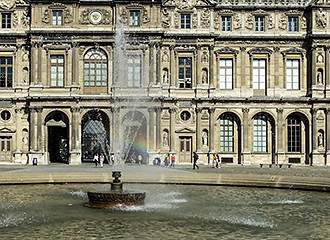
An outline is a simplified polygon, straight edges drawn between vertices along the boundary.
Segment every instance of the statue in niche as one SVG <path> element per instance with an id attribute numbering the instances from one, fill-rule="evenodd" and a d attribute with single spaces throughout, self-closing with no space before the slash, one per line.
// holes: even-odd
<path id="1" fill-rule="evenodd" d="M 168 81 L 168 70 L 165 68 L 163 71 L 163 83 L 166 83 L 167 85 Z"/>
<path id="2" fill-rule="evenodd" d="M 319 131 L 318 136 L 318 147 L 320 147 L 320 148 L 324 147 L 323 135 L 322 131 Z"/>
<path id="3" fill-rule="evenodd" d="M 319 85 L 323 85 L 323 76 L 322 71 L 318 71 L 317 76 L 317 84 Z"/>
<path id="4" fill-rule="evenodd" d="M 167 51 L 164 51 L 163 54 L 162 58 L 162 62 L 168 62 L 169 61 L 169 57 Z"/>
<path id="5" fill-rule="evenodd" d="M 322 53 L 318 54 L 317 59 L 317 63 L 323 63 L 323 59 L 324 59 L 322 54 L 320 54 Z"/>
<path id="6" fill-rule="evenodd" d="M 207 70 L 203 69 L 205 70 L 202 70 L 202 84 L 207 84 L 208 82 L 208 77 Z"/>
<path id="7" fill-rule="evenodd" d="M 163 133 L 163 146 L 166 147 L 168 146 L 168 133 L 169 132 L 165 131 Z"/>
<path id="8" fill-rule="evenodd" d="M 206 131 L 203 131 L 202 138 L 202 145 L 205 147 L 209 146 L 208 145 L 208 135 Z"/>
<path id="9" fill-rule="evenodd" d="M 320 28 L 326 28 L 327 24 L 327 20 L 326 15 L 322 8 L 320 8 L 316 14 L 316 25 Z"/>
<path id="10" fill-rule="evenodd" d="M 207 52 L 204 51 L 202 57 L 201 62 L 203 63 L 207 63 L 208 61 L 208 56 Z"/>

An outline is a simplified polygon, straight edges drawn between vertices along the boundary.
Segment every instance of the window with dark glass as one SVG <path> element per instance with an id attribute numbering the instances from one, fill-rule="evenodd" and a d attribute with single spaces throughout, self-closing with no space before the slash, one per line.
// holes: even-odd
<path id="1" fill-rule="evenodd" d="M 264 32 L 265 30 L 265 17 L 263 16 L 255 16 L 255 31 L 260 32 Z"/>
<path id="2" fill-rule="evenodd" d="M 51 71 L 51 86 L 56 87 L 63 87 L 64 85 L 64 56 L 62 55 L 53 55 L 52 54 L 50 63 Z"/>
<path id="3" fill-rule="evenodd" d="M 299 69 L 300 61 L 297 59 L 287 59 L 286 62 L 286 83 L 287 89 L 292 90 L 298 90 L 299 88 Z"/>
<path id="4" fill-rule="evenodd" d="M 87 87 L 103 87 L 107 86 L 107 82 L 108 78 L 107 76 L 108 72 L 107 57 L 105 53 L 100 49 L 91 49 L 85 54 L 84 61 L 84 86 Z"/>
<path id="5" fill-rule="evenodd" d="M 9 88 L 13 86 L 13 57 L 0 57 L 0 87 L 5 88 Z"/>
<path id="6" fill-rule="evenodd" d="M 179 57 L 179 74 L 178 72 L 179 80 L 179 88 L 191 88 L 192 86 L 192 58 L 190 57 Z"/>
<path id="7" fill-rule="evenodd" d="M 298 32 L 298 17 L 296 16 L 289 16 L 288 19 L 288 31 L 291 32 Z"/>
<path id="8" fill-rule="evenodd" d="M 11 13 L 1 13 L 1 16 L 2 28 L 6 29 L 10 29 L 11 28 L 11 24 L 12 20 L 11 17 Z"/>
<path id="9" fill-rule="evenodd" d="M 222 24 L 222 31 L 227 32 L 231 31 L 232 29 L 232 17 L 230 16 L 222 16 L 221 18 L 222 22 L 221 20 Z"/>
<path id="10" fill-rule="evenodd" d="M 53 10 L 52 13 L 52 24 L 55 25 L 62 25 L 63 23 L 63 11 L 61 10 Z"/>
<path id="11" fill-rule="evenodd" d="M 129 25 L 132 26 L 140 26 L 140 10 L 130 10 L 129 14 L 130 16 Z"/>
<path id="12" fill-rule="evenodd" d="M 181 29 L 190 29 L 191 27 L 191 14 L 181 14 Z"/>
<path id="13" fill-rule="evenodd" d="M 127 77 L 129 87 L 140 87 L 142 86 L 141 77 L 141 72 L 142 74 L 141 68 L 142 64 L 140 55 L 133 55 L 128 57 L 128 79 Z"/>
<path id="14" fill-rule="evenodd" d="M 267 119 L 266 117 L 261 115 L 261 116 L 256 117 L 253 121 L 253 151 L 256 152 L 267 152 Z"/>
<path id="15" fill-rule="evenodd" d="M 228 116 L 224 116 L 220 118 L 220 151 L 223 152 L 233 152 L 234 150 L 234 121 L 232 117 Z"/>
<path id="16" fill-rule="evenodd" d="M 288 152 L 301 152 L 301 121 L 299 118 L 295 117 L 290 117 L 292 118 L 288 118 Z"/>

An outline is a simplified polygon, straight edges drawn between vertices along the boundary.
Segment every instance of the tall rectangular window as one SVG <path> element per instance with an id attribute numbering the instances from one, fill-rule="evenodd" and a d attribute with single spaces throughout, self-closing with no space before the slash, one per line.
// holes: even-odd
<path id="1" fill-rule="evenodd" d="M 141 79 L 141 72 L 142 74 L 141 67 L 141 58 L 139 55 L 133 56 L 133 55 L 128 57 L 128 86 L 131 87 L 140 87 L 142 86 Z"/>
<path id="2" fill-rule="evenodd" d="M 299 88 L 299 60 L 297 59 L 287 59 L 286 62 L 286 83 L 287 89 L 292 90 L 298 90 Z"/>
<path id="3" fill-rule="evenodd" d="M 263 16 L 255 16 L 255 31 L 260 32 L 264 32 L 265 30 L 265 17 Z"/>
<path id="4" fill-rule="evenodd" d="M 233 152 L 234 150 L 234 127 L 233 120 L 228 118 L 223 118 L 221 119 L 220 120 L 220 151 L 223 152 Z"/>
<path id="5" fill-rule="evenodd" d="M 3 29 L 9 29 L 11 28 L 11 24 L 12 20 L 11 17 L 11 13 L 1 13 L 1 20 L 2 24 L 1 25 Z"/>
<path id="6" fill-rule="evenodd" d="M 56 26 L 59 25 L 63 25 L 63 11 L 61 10 L 53 10 L 52 13 L 52 24 Z"/>
<path id="7" fill-rule="evenodd" d="M 132 26 L 140 26 L 140 11 L 138 10 L 130 10 L 129 15 L 130 13 L 130 18 L 129 25 Z"/>
<path id="8" fill-rule="evenodd" d="M 233 87 L 233 60 L 231 59 L 220 59 L 220 81 L 220 89 L 232 89 Z"/>
<path id="9" fill-rule="evenodd" d="M 13 57 L 0 57 L 0 87 L 3 88 L 11 88 L 13 85 Z"/>
<path id="10" fill-rule="evenodd" d="M 301 152 L 301 123 L 300 119 L 296 118 L 288 118 L 288 152 Z"/>
<path id="11" fill-rule="evenodd" d="M 227 32 L 231 31 L 232 29 L 232 17 L 230 16 L 223 16 L 221 17 L 222 27 L 222 31 Z"/>
<path id="12" fill-rule="evenodd" d="M 190 57 L 179 57 L 179 70 L 178 74 L 179 78 L 179 87 L 182 88 L 191 88 L 192 86 L 192 58 Z"/>
<path id="13" fill-rule="evenodd" d="M 267 121 L 261 117 L 260 117 L 253 120 L 253 151 L 256 152 L 267 152 Z"/>
<path id="14" fill-rule="evenodd" d="M 54 87 L 63 87 L 64 85 L 64 56 L 62 55 L 52 55 L 51 57 L 50 64 L 50 68 L 51 72 L 50 77 L 51 86 Z"/>
<path id="15" fill-rule="evenodd" d="M 299 25 L 298 17 L 296 16 L 289 16 L 288 19 L 288 31 L 291 32 L 298 32 L 298 25 L 299 27 L 298 23 Z"/>
<path id="16" fill-rule="evenodd" d="M 181 14 L 181 29 L 190 29 L 191 27 L 191 14 Z"/>
<path id="17" fill-rule="evenodd" d="M 253 89 L 265 89 L 266 85 L 266 60 L 264 59 L 254 59 L 253 62 Z"/>

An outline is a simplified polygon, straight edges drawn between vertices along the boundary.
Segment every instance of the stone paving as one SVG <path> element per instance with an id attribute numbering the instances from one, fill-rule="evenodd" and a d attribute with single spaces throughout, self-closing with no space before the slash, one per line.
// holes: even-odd
<path id="1" fill-rule="evenodd" d="M 300 167 L 294 166 L 290 168 L 267 167 L 261 168 L 258 166 L 224 166 L 218 169 L 212 168 L 208 166 L 200 166 L 200 170 L 194 170 L 189 166 L 177 166 L 174 168 L 168 168 L 156 166 L 149 166 L 127 165 L 121 168 L 123 182 L 134 183 L 161 183 L 184 184 L 196 184 L 219 185 L 242 186 L 272 187 L 311 190 L 330 191 L 330 167 Z M 104 168 L 96 167 L 92 164 L 84 164 L 77 166 L 72 166 L 56 164 L 44 166 L 36 166 L 0 165 L 0 184 L 15 184 L 38 183 L 99 183 L 108 182 L 112 180 L 111 173 L 114 168 L 106 164 Z"/>

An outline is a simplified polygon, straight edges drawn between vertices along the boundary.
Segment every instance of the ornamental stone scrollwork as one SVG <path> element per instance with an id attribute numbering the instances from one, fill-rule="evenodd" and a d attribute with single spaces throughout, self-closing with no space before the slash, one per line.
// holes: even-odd
<path id="1" fill-rule="evenodd" d="M 219 12 L 215 12 L 214 15 L 214 28 L 218 30 L 220 27 L 220 20 L 221 16 Z"/>
<path id="2" fill-rule="evenodd" d="M 162 17 L 161 19 L 162 23 L 162 27 L 167 28 L 171 27 L 170 26 L 170 22 L 171 18 L 169 14 L 169 12 L 167 8 L 163 8 L 162 11 Z"/>
<path id="3" fill-rule="evenodd" d="M 240 29 L 242 27 L 242 23 L 241 16 L 239 14 L 235 14 L 233 17 L 233 28 L 236 29 Z"/>
<path id="4" fill-rule="evenodd" d="M 278 28 L 282 30 L 286 30 L 287 28 L 287 16 L 285 14 L 281 14 L 280 18 L 279 19 Z"/>
<path id="5" fill-rule="evenodd" d="M 192 14 L 192 28 L 197 28 L 198 26 L 198 17 L 197 12 L 196 12 Z"/>
<path id="6" fill-rule="evenodd" d="M 205 10 L 204 8 L 201 14 L 201 26 L 204 28 L 209 28 L 210 26 L 210 17 L 211 13 L 209 8 L 205 8 Z"/>
<path id="7" fill-rule="evenodd" d="M 103 9 L 85 9 L 81 14 L 80 19 L 80 23 L 83 24 L 92 24 L 96 25 L 100 24 L 104 24 L 106 25 L 111 24 L 111 12 L 107 10 Z"/>
<path id="8" fill-rule="evenodd" d="M 12 21 L 13 27 L 16 27 L 18 24 L 18 16 L 16 10 L 13 14 L 13 18 Z"/>
<path id="9" fill-rule="evenodd" d="M 258 47 L 260 48 L 254 48 L 248 51 L 248 53 L 250 56 L 254 54 L 266 54 L 270 55 L 274 52 L 271 49 L 262 47 Z"/>
<path id="10" fill-rule="evenodd" d="M 174 15 L 175 28 L 179 28 L 180 20 L 180 18 L 179 13 L 175 12 Z"/>
<path id="11" fill-rule="evenodd" d="M 179 0 L 181 1 L 177 1 L 177 8 L 180 10 L 192 10 L 193 6 L 194 8 L 192 1 L 193 0 Z"/>
<path id="12" fill-rule="evenodd" d="M 119 14 L 120 16 L 120 21 L 124 24 L 128 24 L 128 15 L 129 15 L 128 11 L 126 7 L 122 7 Z"/>
<path id="13" fill-rule="evenodd" d="M 246 16 L 245 28 L 251 30 L 253 29 L 254 23 L 254 16 L 252 14 L 248 14 L 250 15 Z"/>
<path id="14" fill-rule="evenodd" d="M 48 6 L 48 8 L 44 10 L 43 16 L 42 18 L 42 22 L 46 23 L 46 24 L 50 23 L 51 16 L 51 12 L 54 8 L 54 10 L 60 9 L 63 10 L 63 15 L 64 23 L 70 23 L 73 21 L 73 17 L 68 7 L 65 5 L 61 3 L 53 3 L 52 5 Z"/>
<path id="15" fill-rule="evenodd" d="M 21 21 L 22 25 L 26 27 L 29 26 L 30 22 L 30 18 L 28 13 L 28 9 L 25 9 L 23 12 L 21 19 Z"/>
<path id="16" fill-rule="evenodd" d="M 307 21 L 305 16 L 302 16 L 301 19 L 301 29 L 305 30 L 306 28 L 307 30 Z"/>
<path id="17" fill-rule="evenodd" d="M 327 18 L 326 14 L 321 7 L 316 13 L 316 17 L 315 21 L 317 27 L 321 29 L 323 29 L 327 27 Z"/>
<path id="18" fill-rule="evenodd" d="M 15 2 L 11 0 L 1 0 L 0 3 L 0 9 L 5 10 L 10 10 L 15 7 Z"/>
<path id="19" fill-rule="evenodd" d="M 269 29 L 273 29 L 275 25 L 274 23 L 274 19 L 273 16 L 270 15 L 268 18 L 268 22 L 267 20 L 268 24 L 267 27 Z"/>

